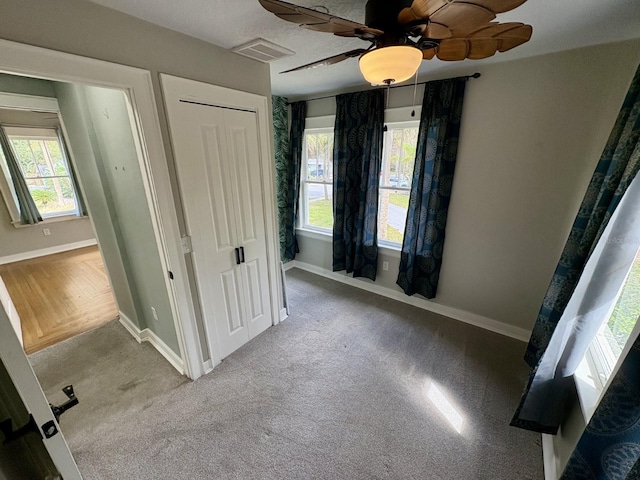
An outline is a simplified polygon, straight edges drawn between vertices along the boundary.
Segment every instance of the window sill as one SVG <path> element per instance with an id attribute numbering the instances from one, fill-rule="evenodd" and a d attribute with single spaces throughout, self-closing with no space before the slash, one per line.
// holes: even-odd
<path id="1" fill-rule="evenodd" d="M 599 379 L 594 379 L 589 362 L 593 361 L 591 357 L 592 353 L 589 349 L 580 363 L 574 375 L 574 380 L 581 410 L 585 423 L 588 424 L 598 404 L 604 389 Z"/>
<path id="2" fill-rule="evenodd" d="M 323 241 L 328 242 L 332 242 L 332 234 L 318 230 L 314 230 L 306 228 L 296 228 L 296 234 L 305 237 Z M 378 248 L 379 248 L 379 252 L 386 256 L 396 258 L 400 258 L 401 250 L 400 246 L 396 247 L 392 245 L 379 243 Z"/>
<path id="3" fill-rule="evenodd" d="M 68 215 L 64 215 L 49 217 L 38 223 L 33 225 L 29 224 L 25 225 L 19 222 L 12 222 L 12 225 L 16 228 L 26 228 L 51 224 L 60 222 L 76 220 L 87 219 L 90 217 L 86 216 L 78 216 L 74 214 L 70 214 Z"/>

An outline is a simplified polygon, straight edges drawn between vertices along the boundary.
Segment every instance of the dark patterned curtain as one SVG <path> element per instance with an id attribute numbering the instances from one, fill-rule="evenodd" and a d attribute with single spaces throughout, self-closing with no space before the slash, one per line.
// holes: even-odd
<path id="1" fill-rule="evenodd" d="M 32 197 L 17 160 L 14 155 L 9 140 L 3 127 L 0 125 L 0 147 L 4 155 L 14 187 L 20 213 L 21 223 L 26 225 L 39 223 L 43 220 Z"/>
<path id="2" fill-rule="evenodd" d="M 286 247 L 286 218 L 288 187 L 288 161 L 289 143 L 288 120 L 288 101 L 285 97 L 272 96 L 272 111 L 274 135 L 274 148 L 276 183 L 276 193 L 279 228 L 280 256 L 282 261 L 287 261 L 285 257 Z"/>
<path id="3" fill-rule="evenodd" d="M 571 457 L 562 475 L 560 480 L 640 480 L 640 339 L 637 339 L 603 397 Z"/>
<path id="4" fill-rule="evenodd" d="M 537 365 L 549 342 L 556 326 L 575 288 L 589 256 L 631 181 L 640 167 L 637 154 L 632 158 L 633 151 L 636 147 L 640 133 L 639 117 L 640 101 L 640 69 L 638 69 L 603 153 L 592 178 L 567 241 L 538 315 L 524 358 L 531 367 Z"/>
<path id="5" fill-rule="evenodd" d="M 400 263 L 400 268 L 397 283 L 408 296 L 418 293 L 427 298 L 435 298 L 442 260 L 446 224 L 456 160 L 463 100 L 466 82 L 465 77 L 441 81 L 430 82 L 426 84 L 422 107 L 415 164 Z"/>
<path id="6" fill-rule="evenodd" d="M 625 194 L 634 190 L 629 188 L 640 167 L 640 67 L 631 85 L 606 146 L 589 185 L 539 313 L 525 356 L 532 369 L 523 397 L 511 423 L 515 426 L 545 433 L 556 433 L 564 415 L 566 400 L 573 385 L 572 374 L 575 353 L 567 350 L 574 349 L 577 342 L 583 346 L 586 342 L 581 337 L 594 329 L 594 322 L 603 321 L 602 315 L 598 318 L 587 316 L 599 306 L 593 304 L 605 287 L 584 292 L 582 286 L 599 266 L 601 252 L 618 255 L 628 243 L 615 238 L 599 241 Z M 640 401 L 629 405 L 619 404 L 621 414 L 631 415 L 640 408 Z M 629 226 L 637 218 L 635 205 L 620 209 L 620 216 L 628 210 Z M 601 268 L 601 275 L 613 275 L 619 268 Z M 598 254 L 589 258 L 596 248 Z M 617 221 L 611 225 L 616 229 Z M 579 303 L 577 310 L 574 303 Z"/>
<path id="7" fill-rule="evenodd" d="M 295 233 L 298 213 L 300 182 L 300 174 L 304 133 L 306 116 L 306 101 L 296 102 L 291 104 L 291 122 L 289 139 L 290 143 L 287 159 L 286 204 L 284 219 L 285 217 L 284 233 L 285 245 L 283 261 L 287 261 L 294 260 L 296 255 L 299 251 L 298 245 Z"/>
<path id="8" fill-rule="evenodd" d="M 355 277 L 365 277 L 372 280 L 376 279 L 378 253 L 377 236 L 378 189 L 382 155 L 384 118 L 384 89 L 366 91 L 336 96 L 337 109 L 334 134 L 334 188 L 333 271 L 345 270 Z"/>

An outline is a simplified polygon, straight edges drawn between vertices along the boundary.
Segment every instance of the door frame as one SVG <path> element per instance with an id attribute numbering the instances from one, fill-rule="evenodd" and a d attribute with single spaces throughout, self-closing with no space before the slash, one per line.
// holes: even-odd
<path id="1" fill-rule="evenodd" d="M 267 251 L 267 262 L 272 321 L 274 326 L 287 315 L 283 308 L 281 283 L 279 278 L 280 272 L 280 259 L 278 239 L 275 184 L 270 114 L 271 110 L 270 99 L 264 96 L 240 91 L 166 74 L 160 74 L 160 82 L 169 124 L 171 124 L 171 103 L 182 99 L 211 106 L 249 111 L 256 114 L 262 185 L 262 199 L 264 207 L 264 216 Z M 207 372 L 221 362 L 220 352 L 211 345 L 219 345 L 215 329 L 206 328 L 206 323 L 205 328 L 210 352 L 211 364 L 206 366 Z M 185 194 L 180 192 L 181 197 Z"/>
<path id="2" fill-rule="evenodd" d="M 172 188 L 159 120 L 159 114 L 154 95 L 151 73 L 146 70 L 4 40 L 0 40 L 0 72 L 50 80 L 85 84 L 93 86 L 119 89 L 125 92 L 130 102 L 142 152 L 139 162 L 157 245 L 163 269 L 166 273 L 165 281 L 180 349 L 179 355 L 182 360 L 183 373 L 191 379 L 196 379 L 205 373 L 197 324 L 183 251 L 178 223 L 177 211 L 172 194 Z M 169 270 L 173 275 L 173 280 L 169 279 Z"/>

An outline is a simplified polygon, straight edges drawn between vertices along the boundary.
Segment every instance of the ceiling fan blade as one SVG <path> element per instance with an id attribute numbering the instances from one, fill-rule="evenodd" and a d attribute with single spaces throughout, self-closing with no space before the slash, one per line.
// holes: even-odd
<path id="1" fill-rule="evenodd" d="M 497 52 L 500 45 L 500 40 L 492 38 L 471 38 L 467 40 L 469 49 L 467 56 L 467 58 L 476 60 L 491 57 Z"/>
<path id="2" fill-rule="evenodd" d="M 302 70 L 315 68 L 334 64 L 345 60 L 349 58 L 357 57 L 366 52 L 366 49 L 356 49 L 337 55 L 336 55 L 320 60 L 298 67 L 288 70 L 279 73 L 287 73 Z"/>
<path id="3" fill-rule="evenodd" d="M 464 0 L 474 4 L 475 4 L 493 12 L 494 13 L 503 13 L 514 9 L 525 3 L 526 0 Z"/>
<path id="4" fill-rule="evenodd" d="M 532 34 L 532 27 L 529 25 L 522 25 L 510 30 L 497 37 L 500 41 L 500 45 L 498 49 L 501 53 L 507 51 L 529 41 Z"/>
<path id="5" fill-rule="evenodd" d="M 303 7 L 290 3 L 279 0 L 259 0 L 260 4 L 268 11 L 282 19 L 312 30 L 337 34 L 351 31 L 358 29 L 367 28 L 367 26 L 359 23 L 330 14 Z"/>
<path id="6" fill-rule="evenodd" d="M 423 59 L 428 60 L 433 59 L 436 53 L 436 47 L 433 47 L 422 51 L 424 52 L 423 53 Z"/>
<path id="7" fill-rule="evenodd" d="M 452 33 L 450 29 L 444 25 L 436 23 L 429 23 L 425 28 L 422 34 L 423 38 L 436 39 L 444 39 L 452 37 Z"/>
<path id="8" fill-rule="evenodd" d="M 367 27 L 358 28 L 347 31 L 335 32 L 334 35 L 345 37 L 358 37 L 367 40 L 371 39 L 372 40 L 380 36 L 384 35 L 384 31 L 378 29 Z"/>
<path id="9" fill-rule="evenodd" d="M 452 32 L 454 37 L 465 37 L 487 24 L 496 17 L 492 11 L 478 5 L 472 3 L 452 2 L 437 10 L 434 14 L 429 17 L 430 21 L 447 26 Z"/>
<path id="10" fill-rule="evenodd" d="M 494 38 L 498 37 L 508 31 L 524 25 L 523 23 L 517 22 L 500 23 L 498 22 L 491 22 L 480 28 L 468 36 L 475 38 Z"/>
<path id="11" fill-rule="evenodd" d="M 437 48 L 436 54 L 438 59 L 445 61 L 457 61 L 464 60 L 469 55 L 469 44 L 466 39 L 458 38 L 453 38 L 451 39 L 445 39 L 441 41 Z"/>
<path id="12" fill-rule="evenodd" d="M 398 21 L 401 25 L 405 25 L 414 22 L 427 19 L 435 12 L 449 3 L 449 0 L 414 0 L 411 6 L 403 9 L 398 16 Z"/>

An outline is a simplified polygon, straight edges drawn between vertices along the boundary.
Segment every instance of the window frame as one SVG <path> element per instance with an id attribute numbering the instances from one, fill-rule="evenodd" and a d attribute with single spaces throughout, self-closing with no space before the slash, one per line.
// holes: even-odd
<path id="1" fill-rule="evenodd" d="M 333 226 L 328 228 L 307 224 L 309 210 L 307 198 L 308 184 L 328 185 L 333 190 L 333 181 L 329 182 L 312 180 L 306 180 L 306 169 L 308 164 L 307 151 L 307 135 L 312 134 L 329 133 L 333 136 L 334 132 L 333 126 L 307 126 L 304 131 L 303 140 L 302 154 L 300 173 L 300 188 L 299 205 L 298 228 L 305 230 L 331 235 L 333 234 Z M 331 152 L 331 161 L 333 169 L 333 152 Z M 333 200 L 333 192 L 331 197 Z"/>
<path id="2" fill-rule="evenodd" d="M 47 214 L 40 213 L 44 222 L 51 222 L 63 220 L 67 218 L 78 218 L 82 216 L 78 199 L 78 194 L 73 177 L 73 166 L 65 145 L 64 134 L 61 124 L 57 125 L 18 125 L 6 124 L 1 127 L 5 127 L 5 132 L 14 155 L 17 155 L 11 140 L 15 138 L 42 141 L 50 141 L 55 140 L 59 145 L 61 156 L 67 171 L 69 175 L 59 175 L 28 177 L 20 170 L 24 180 L 42 180 L 54 178 L 69 179 L 71 189 L 73 193 L 75 204 L 75 209 L 62 212 Z M 9 172 L 5 168 L 4 161 L 0 169 L 0 192 L 8 211 L 13 225 L 18 228 L 32 225 L 22 225 L 19 206 L 14 190 Z M 55 112 L 59 116 L 59 112 Z"/>
<path id="3" fill-rule="evenodd" d="M 307 236 L 311 238 L 321 238 L 326 241 L 330 241 L 333 233 L 332 229 L 328 229 L 305 225 L 305 221 L 307 213 L 306 199 L 303 181 L 303 170 L 301 167 L 300 182 L 300 193 L 298 202 L 298 209 L 299 213 L 296 224 L 296 230 L 303 236 Z M 410 126 L 419 126 L 421 115 L 421 105 L 416 106 L 394 107 L 385 109 L 385 125 L 393 125 L 404 124 Z M 318 130 L 327 129 L 334 130 L 335 120 L 335 114 L 314 116 L 305 118 L 305 137 L 308 130 Z M 390 257 L 399 258 L 402 246 L 401 243 L 382 241 L 378 238 L 378 246 L 380 250 Z M 306 137 L 303 143 L 303 152 L 304 156 L 303 161 L 306 162 Z M 410 184 L 407 188 L 410 193 L 411 188 Z"/>
<path id="4" fill-rule="evenodd" d="M 638 337 L 640 330 L 640 317 L 638 318 L 621 351 L 617 358 L 604 335 L 604 331 L 609 329 L 608 323 L 615 309 L 617 303 L 629 279 L 628 275 L 620 288 L 612 305 L 605 318 L 601 327 L 589 346 L 574 375 L 574 379 L 578 397 L 585 423 L 589 422 L 603 395 L 610 385 L 622 363 Z"/>

